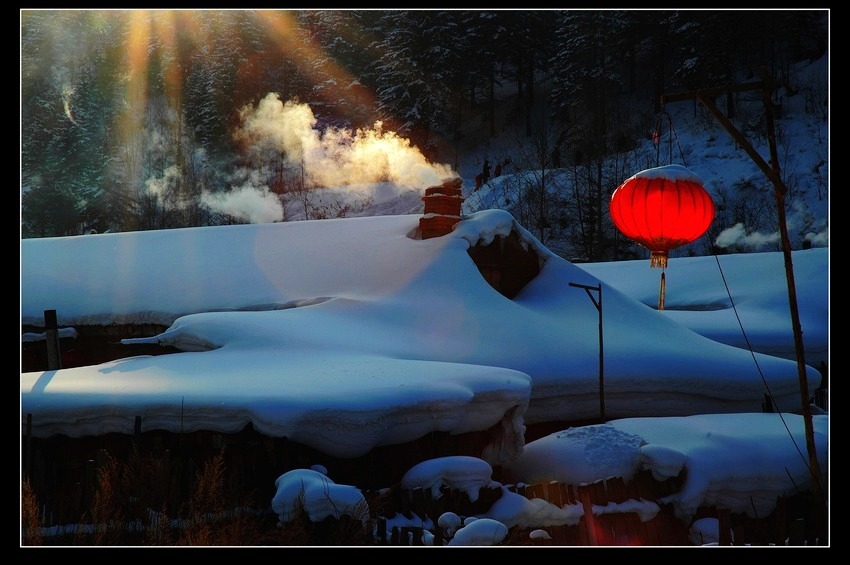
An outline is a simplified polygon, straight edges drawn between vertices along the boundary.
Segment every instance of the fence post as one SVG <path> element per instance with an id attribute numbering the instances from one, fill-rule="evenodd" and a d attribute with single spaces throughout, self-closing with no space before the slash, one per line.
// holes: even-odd
<path id="1" fill-rule="evenodd" d="M 56 310 L 44 310 L 45 332 L 47 350 L 48 370 L 56 370 L 61 369 L 61 360 L 58 335 L 58 328 Z"/>
<path id="2" fill-rule="evenodd" d="M 732 539 L 731 510 L 721 508 L 717 510 L 718 514 L 718 544 L 721 546 L 729 546 L 734 544 L 734 540 Z"/>
<path id="3" fill-rule="evenodd" d="M 412 505 L 411 497 L 411 492 L 407 490 L 400 490 L 401 499 L 402 515 L 408 519 L 412 519 L 413 515 L 411 507 Z"/>
<path id="4" fill-rule="evenodd" d="M 562 496 L 561 485 L 558 481 L 553 480 L 548 483 L 547 488 L 547 493 L 546 498 L 548 502 L 555 505 L 560 509 L 564 504 Z"/>
<path id="5" fill-rule="evenodd" d="M 412 501 L 412 510 L 420 519 L 425 520 L 428 514 L 428 510 L 425 504 L 425 497 L 422 487 L 416 487 L 411 491 Z"/>
<path id="6" fill-rule="evenodd" d="M 599 546 L 599 541 L 597 531 L 597 525 L 592 506 L 593 506 L 589 489 L 589 485 L 582 485 L 578 487 L 578 496 L 582 504 L 584 512 L 584 520 L 588 544 L 592 546 Z"/>
<path id="7" fill-rule="evenodd" d="M 24 474 L 28 479 L 31 470 L 32 450 L 32 414 L 28 413 L 26 417 L 25 457 L 24 460 Z"/>
<path id="8" fill-rule="evenodd" d="M 789 528 L 788 545 L 793 546 L 800 546 L 806 544 L 805 527 L 805 519 L 801 518 L 797 518 L 790 524 Z"/>
<path id="9" fill-rule="evenodd" d="M 379 545 L 387 545 L 387 538 L 386 519 L 380 516 L 377 520 L 377 534 Z"/>

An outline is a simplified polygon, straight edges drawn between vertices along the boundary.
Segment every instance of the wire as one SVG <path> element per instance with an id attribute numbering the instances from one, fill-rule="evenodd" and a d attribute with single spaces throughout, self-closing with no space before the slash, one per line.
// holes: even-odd
<path id="1" fill-rule="evenodd" d="M 683 166 L 687 167 L 686 161 L 677 135 L 674 127 L 671 115 L 662 107 L 662 109 L 657 116 L 655 130 L 653 133 L 653 141 L 656 146 L 656 167 L 660 166 L 660 158 L 661 130 L 663 118 L 666 117 L 668 124 L 669 137 L 668 138 L 668 164 L 673 164 L 673 140 L 675 139 Z"/>
<path id="2" fill-rule="evenodd" d="M 802 452 L 787 424 L 783 415 L 775 401 L 771 392 L 768 384 L 759 365 L 752 347 L 742 323 L 733 299 L 721 265 L 717 254 L 715 252 L 714 256 L 718 266 L 725 288 L 746 344 L 764 386 L 767 391 L 766 400 L 769 400 L 772 405 L 773 410 L 778 414 L 795 448 L 803 461 L 804 464 L 811 474 L 812 470 L 807 457 Z"/>

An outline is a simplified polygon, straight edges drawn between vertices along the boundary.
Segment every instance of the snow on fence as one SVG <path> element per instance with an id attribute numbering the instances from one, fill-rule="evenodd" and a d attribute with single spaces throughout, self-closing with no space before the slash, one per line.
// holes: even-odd
<path id="1" fill-rule="evenodd" d="M 508 545 L 559 546 L 680 546 L 695 545 L 689 536 L 689 524 L 674 516 L 672 505 L 657 502 L 662 498 L 678 491 L 685 480 L 683 475 L 660 482 L 653 479 L 650 471 L 641 471 L 628 483 L 618 476 L 590 484 L 574 485 L 554 481 L 529 485 L 509 485 L 508 489 L 529 499 L 539 498 L 561 508 L 567 505 L 581 505 L 583 513 L 578 524 L 527 528 L 514 526 L 505 541 Z M 731 513 L 728 509 L 701 507 L 693 519 L 710 517 L 718 519 L 719 539 L 716 545 L 827 545 L 826 521 L 806 494 L 777 498 L 777 508 L 770 516 L 755 518 Z M 472 503 L 464 492 L 442 487 L 440 496 L 435 498 L 429 489 L 417 488 L 400 492 L 398 498 L 390 503 L 401 504 L 398 512 L 408 520 L 419 518 L 424 522 L 436 523 L 443 512 L 452 511 L 462 517 L 485 513 L 501 495 L 500 489 L 482 489 L 478 500 Z M 394 526 L 388 529 L 386 519 L 379 518 L 377 528 L 379 545 L 423 545 L 424 527 Z M 645 521 L 634 511 L 595 513 L 592 508 L 624 503 L 631 500 L 656 502 L 661 510 L 653 517 Z M 435 528 L 433 545 L 443 545 L 439 528 Z M 549 539 L 529 535 L 533 530 L 546 530 Z M 396 513 L 384 507 L 381 515 L 392 516 Z"/>
<path id="2" fill-rule="evenodd" d="M 226 444 L 233 458 L 228 460 L 237 481 L 262 473 L 266 466 L 270 477 L 282 467 L 293 467 L 303 455 L 294 444 L 283 439 L 263 438 L 247 432 L 226 437 L 221 434 L 140 434 L 140 418 L 136 418 L 133 434 L 119 437 L 39 440 L 37 449 L 31 435 L 32 417 L 28 413 L 22 448 L 22 471 L 40 487 L 35 490 L 48 495 L 41 512 L 45 527 L 79 515 L 79 508 L 89 508 L 96 489 L 98 469 L 102 468 L 107 453 L 128 455 L 128 444 L 151 448 L 150 454 L 167 470 L 168 483 L 178 490 L 168 489 L 170 508 L 179 506 L 178 492 L 187 492 L 187 480 L 194 476 L 204 456 Z M 530 499 L 540 498 L 561 508 L 567 505 L 581 505 L 581 518 L 576 525 L 545 526 L 549 539 L 529 535 L 535 528 L 512 527 L 503 545 L 595 546 L 666 546 L 693 545 L 688 536 L 689 525 L 674 516 L 672 506 L 657 502 L 681 489 L 685 475 L 659 482 L 647 471 L 640 471 L 629 482 L 617 477 L 589 484 L 573 485 L 555 481 L 528 485 L 506 485 L 509 490 Z M 776 510 L 769 516 L 756 519 L 717 508 L 700 508 L 694 518 L 715 517 L 719 525 L 719 545 L 828 545 L 828 515 L 805 492 L 791 497 L 778 499 Z M 372 508 L 377 545 L 422 545 L 425 528 L 408 525 L 387 527 L 387 521 L 401 513 L 408 523 L 436 523 L 443 513 L 450 512 L 466 517 L 484 515 L 503 494 L 500 486 L 481 489 L 476 501 L 471 501 L 465 492 L 444 487 L 436 497 L 430 489 L 389 489 Z M 632 501 L 654 501 L 661 510 L 646 522 L 634 511 L 616 511 L 597 514 L 592 509 Z M 395 452 L 379 452 L 356 463 L 374 474 L 378 465 L 401 456 L 401 468 L 408 468 L 406 459 Z M 471 435 L 460 443 L 454 438 L 450 451 L 474 453 L 480 439 Z M 443 540 L 437 528 L 428 533 L 433 544 L 442 545 Z M 417 443 L 412 450 L 421 459 L 423 446 Z M 430 455 L 439 457 L 445 446 Z M 438 443 L 435 438 L 426 438 L 428 443 Z M 266 462 L 263 453 L 272 458 Z"/>

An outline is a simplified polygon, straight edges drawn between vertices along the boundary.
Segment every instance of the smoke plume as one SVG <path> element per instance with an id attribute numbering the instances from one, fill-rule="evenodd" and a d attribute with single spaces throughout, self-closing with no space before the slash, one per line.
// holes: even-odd
<path id="1" fill-rule="evenodd" d="M 780 233 L 775 233 L 765 234 L 758 232 L 747 233 L 743 223 L 738 223 L 733 226 L 722 231 L 717 237 L 715 241 L 717 247 L 726 248 L 734 246 L 743 249 L 758 250 L 777 243 L 780 239 Z"/>
<path id="2" fill-rule="evenodd" d="M 332 187 L 363 183 L 391 182 L 406 188 L 425 188 L 457 175 L 446 165 L 429 163 L 419 150 L 394 132 L 383 131 L 381 122 L 376 122 L 373 129 L 361 129 L 329 128 L 322 132 L 315 128 L 317 121 L 310 107 L 292 100 L 282 103 L 278 94 L 270 93 L 255 106 L 247 105 L 240 110 L 241 125 L 235 136 L 258 152 L 276 150 L 290 168 L 302 168 L 309 187 Z"/>
<path id="3" fill-rule="evenodd" d="M 225 213 L 229 215 L 252 224 L 263 223 L 271 223 L 281 220 L 283 216 L 283 207 L 277 195 L 269 191 L 267 187 L 257 187 L 249 185 L 236 187 L 226 193 L 203 193 L 201 197 L 201 204 L 215 212 Z"/>

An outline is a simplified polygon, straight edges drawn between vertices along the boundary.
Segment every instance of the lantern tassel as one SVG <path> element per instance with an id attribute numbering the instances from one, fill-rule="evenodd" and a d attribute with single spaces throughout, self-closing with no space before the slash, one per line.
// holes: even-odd
<path id="1" fill-rule="evenodd" d="M 666 279 L 665 272 L 662 270 L 660 286 L 660 291 L 658 305 L 658 310 L 660 311 L 664 310 L 664 306 L 666 286 Z"/>
<path id="2" fill-rule="evenodd" d="M 668 251 L 652 251 L 651 256 L 650 268 L 659 268 L 666 269 L 668 261 Z"/>

